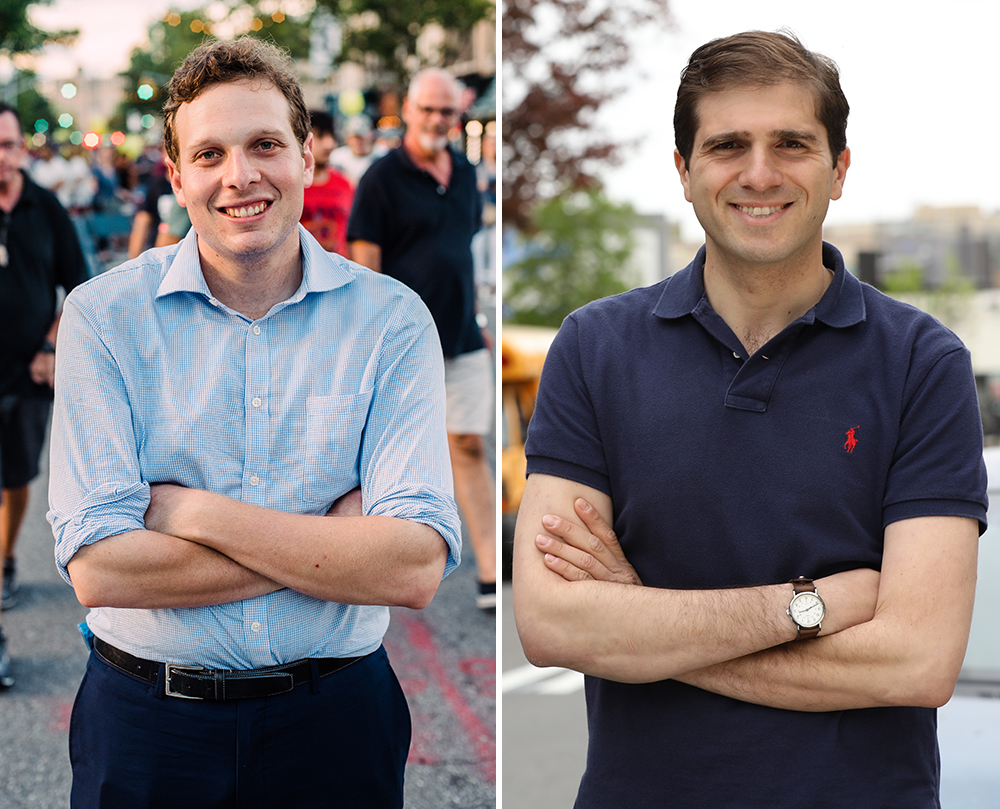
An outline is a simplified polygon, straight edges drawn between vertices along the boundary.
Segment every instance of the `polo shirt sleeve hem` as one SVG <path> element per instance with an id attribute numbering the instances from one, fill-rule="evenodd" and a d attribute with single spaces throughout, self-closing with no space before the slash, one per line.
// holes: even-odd
<path id="1" fill-rule="evenodd" d="M 981 504 L 958 500 L 935 499 L 937 500 L 913 500 L 887 505 L 884 510 L 883 528 L 894 522 L 906 519 L 933 516 L 947 516 L 964 517 L 976 520 L 979 525 L 979 533 L 980 537 L 987 529 L 987 517 L 986 510 Z"/>
<path id="2" fill-rule="evenodd" d="M 611 496 L 610 484 L 608 478 L 602 474 L 586 467 L 567 461 L 541 456 L 532 455 L 527 457 L 527 474 L 539 473 L 550 475 L 583 484 Z"/>

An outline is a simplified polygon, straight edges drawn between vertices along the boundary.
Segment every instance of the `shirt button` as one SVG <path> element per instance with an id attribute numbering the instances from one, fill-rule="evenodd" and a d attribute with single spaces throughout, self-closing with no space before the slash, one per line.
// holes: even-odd
<path id="1" fill-rule="evenodd" d="M 261 331 L 261 329 L 258 325 L 254 325 L 253 328 L 253 333 L 256 335 L 260 335 Z"/>
<path id="2" fill-rule="evenodd" d="M 259 484 L 259 480 L 258 476 L 255 475 L 250 477 L 249 481 L 250 485 L 255 487 Z"/>
<path id="3" fill-rule="evenodd" d="M 251 625 L 251 630 L 255 633 L 260 631 L 261 627 L 261 625 L 258 621 L 254 621 Z"/>
<path id="4" fill-rule="evenodd" d="M 252 405 L 256 408 L 260 407 L 262 403 L 260 398 L 255 397 L 252 401 Z"/>
<path id="5" fill-rule="evenodd" d="M 734 357 L 738 359 L 740 359 L 740 355 L 739 353 L 734 351 L 733 354 Z"/>

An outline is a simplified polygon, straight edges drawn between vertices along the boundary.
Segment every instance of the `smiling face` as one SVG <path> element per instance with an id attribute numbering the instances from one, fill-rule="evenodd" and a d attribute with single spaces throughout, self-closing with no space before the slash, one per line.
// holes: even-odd
<path id="1" fill-rule="evenodd" d="M 297 226 L 302 211 L 304 187 L 312 181 L 314 161 L 307 139 L 305 150 L 293 133 L 288 102 L 280 90 L 268 83 L 242 81 L 211 85 L 190 102 L 180 105 L 175 120 L 178 148 L 178 162 L 167 160 L 171 182 L 178 202 L 186 208 L 199 239 L 199 252 L 210 265 L 258 266 L 266 261 L 289 261 L 297 258 L 299 248 Z"/>
<path id="2" fill-rule="evenodd" d="M 706 94 L 697 105 L 698 126 L 691 158 L 687 165 L 675 151 L 675 162 L 688 200 L 706 232 L 707 262 L 730 266 L 795 265 L 821 262 L 822 226 L 831 199 L 839 199 L 851 155 L 847 149 L 835 160 L 830 150 L 825 127 L 817 119 L 815 98 L 808 88 L 788 81 L 773 86 L 743 87 Z"/>

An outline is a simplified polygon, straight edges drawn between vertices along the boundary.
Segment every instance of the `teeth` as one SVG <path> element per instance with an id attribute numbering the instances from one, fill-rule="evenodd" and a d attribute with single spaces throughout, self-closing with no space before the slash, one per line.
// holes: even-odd
<path id="1" fill-rule="evenodd" d="M 239 218 L 256 215 L 262 212 L 268 204 L 264 202 L 260 202 L 255 205 L 236 208 L 226 208 L 225 210 L 228 215 L 235 218 Z"/>
<path id="2" fill-rule="evenodd" d="M 754 217 L 766 217 L 782 209 L 785 206 L 759 207 L 753 207 L 737 206 L 740 211 Z"/>

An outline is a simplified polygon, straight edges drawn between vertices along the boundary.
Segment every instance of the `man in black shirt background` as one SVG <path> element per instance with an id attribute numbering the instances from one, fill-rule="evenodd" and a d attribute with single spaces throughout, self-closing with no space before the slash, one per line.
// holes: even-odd
<path id="1" fill-rule="evenodd" d="M 468 528 L 479 577 L 478 607 L 485 610 L 495 609 L 496 549 L 494 480 L 485 451 L 484 436 L 490 432 L 494 413 L 492 364 L 476 318 L 476 300 L 471 242 L 483 219 L 475 169 L 463 155 L 450 148 L 449 132 L 460 121 L 460 89 L 457 80 L 442 68 L 428 68 L 414 76 L 402 108 L 406 130 L 402 145 L 373 163 L 358 183 L 347 228 L 352 260 L 402 281 L 419 294 L 435 319 L 445 359 L 448 438 L 455 483 L 455 498 Z"/>
<path id="2" fill-rule="evenodd" d="M 0 554 L 3 558 L 2 610 L 15 606 L 19 595 L 13 551 L 28 502 L 29 483 L 36 477 L 51 406 L 57 326 L 57 288 L 67 292 L 87 278 L 86 264 L 73 224 L 56 197 L 33 182 L 21 168 L 26 152 L 21 124 L 15 109 L 0 103 L 0 321 L 4 328 L 4 339 L 0 343 L 0 483 L 3 489 L 0 504 Z M 0 690 L 13 684 L 5 636 L 0 626 Z"/>

